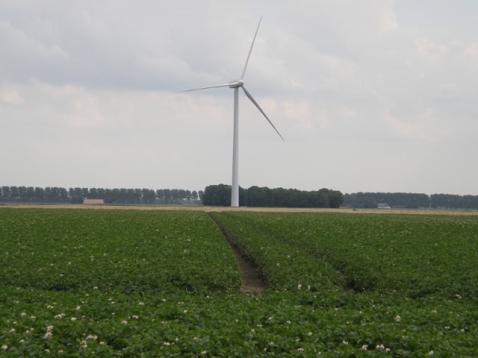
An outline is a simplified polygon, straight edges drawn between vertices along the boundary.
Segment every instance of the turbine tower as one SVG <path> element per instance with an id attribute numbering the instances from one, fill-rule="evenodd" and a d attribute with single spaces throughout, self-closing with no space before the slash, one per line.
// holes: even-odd
<path id="1" fill-rule="evenodd" d="M 218 85 L 199 88 L 182 91 L 180 92 L 186 92 L 222 87 L 228 87 L 234 89 L 234 118 L 233 141 L 233 154 L 232 177 L 231 206 L 234 207 L 238 207 L 239 205 L 238 162 L 239 126 L 239 88 L 242 88 L 245 94 L 263 115 L 278 134 L 283 141 L 284 139 L 253 97 L 245 87 L 244 84 L 244 80 L 245 74 L 255 41 L 262 19 L 261 17 L 254 36 L 246 61 L 241 77 L 237 80 L 234 80 L 228 83 Z"/>

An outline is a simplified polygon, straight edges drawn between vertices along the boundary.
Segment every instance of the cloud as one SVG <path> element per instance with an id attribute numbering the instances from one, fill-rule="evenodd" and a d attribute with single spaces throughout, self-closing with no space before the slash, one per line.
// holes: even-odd
<path id="1" fill-rule="evenodd" d="M 8 88 L 0 91 L 0 99 L 4 102 L 8 104 L 15 105 L 19 105 L 24 103 L 25 101 L 23 97 L 20 92 L 17 89 L 13 88 L 12 89 Z"/>
<path id="2" fill-rule="evenodd" d="M 41 1 L 2 1 L 0 5 L 0 126 L 0 140 L 5 150 L 0 158 L 10 170 L 0 176 L 1 182 L 17 186 L 25 178 L 35 181 L 31 185 L 52 185 L 55 179 L 66 184 L 115 186 L 186 187 L 201 189 L 207 184 L 230 181 L 233 92 L 228 88 L 177 94 L 181 90 L 224 83 L 241 75 L 259 17 L 263 19 L 245 77 L 246 86 L 287 141 L 282 142 L 245 96 L 240 96 L 241 183 L 297 187 L 303 189 L 332 186 L 345 192 L 373 189 L 371 182 L 390 191 L 423 188 L 424 178 L 415 187 L 414 180 L 422 162 L 436 163 L 426 156 L 452 153 L 442 165 L 452 165 L 457 170 L 475 149 L 473 134 L 478 130 L 476 105 L 478 45 L 469 30 L 475 27 L 473 4 L 435 5 L 432 12 L 426 5 L 404 0 L 272 1 L 223 2 L 218 0 L 161 2 L 144 0 L 138 2 L 47 0 Z M 476 191 L 473 186 L 457 187 L 453 178 L 443 175 L 443 192 Z M 380 183 L 363 172 L 384 165 L 388 168 L 380 173 Z M 96 169 L 94 178 L 87 174 L 92 166 Z M 406 160 L 410 162 L 405 169 L 397 170 Z M 420 159 L 411 154 L 414 150 L 422 154 Z M 410 181 L 397 180 L 405 175 Z M 419 177 L 433 179 L 420 172 Z"/>

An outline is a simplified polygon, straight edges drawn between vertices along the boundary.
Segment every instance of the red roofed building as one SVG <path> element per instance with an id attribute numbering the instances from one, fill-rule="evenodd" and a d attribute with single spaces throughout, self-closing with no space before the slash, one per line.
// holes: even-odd
<path id="1" fill-rule="evenodd" d="M 90 199 L 86 198 L 83 200 L 83 204 L 91 204 L 95 205 L 104 204 L 104 199 Z"/>

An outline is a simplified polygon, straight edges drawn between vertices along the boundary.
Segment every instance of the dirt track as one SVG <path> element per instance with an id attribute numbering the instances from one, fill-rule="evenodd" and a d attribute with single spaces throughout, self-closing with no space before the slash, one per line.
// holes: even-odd
<path id="1" fill-rule="evenodd" d="M 72 204 L 0 204 L 0 208 L 4 207 L 11 208 L 31 208 L 54 209 L 84 209 L 107 210 L 189 210 L 210 212 L 233 211 L 264 212 L 298 212 L 325 213 L 329 212 L 334 213 L 365 214 L 400 214 L 423 215 L 457 215 L 478 216 L 478 211 L 464 210 L 406 209 L 360 209 L 342 208 L 338 209 L 322 208 L 264 208 L 242 207 L 237 208 L 227 207 L 194 206 L 152 205 L 94 205 Z"/>

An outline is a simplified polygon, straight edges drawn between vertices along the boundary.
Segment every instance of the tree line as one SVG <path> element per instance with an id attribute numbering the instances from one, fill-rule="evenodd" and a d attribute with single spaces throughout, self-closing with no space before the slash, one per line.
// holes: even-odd
<path id="1" fill-rule="evenodd" d="M 303 191 L 295 189 L 289 189 L 252 186 L 248 189 L 240 188 L 239 193 L 239 198 L 241 206 L 260 207 L 302 207 L 307 208 L 320 207 L 327 207 L 336 208 L 342 206 L 357 208 L 377 208 L 379 203 L 387 204 L 393 208 L 410 208 L 461 209 L 478 210 L 478 196 L 468 195 L 437 194 L 397 193 L 363 192 L 343 194 L 339 191 L 324 189 L 313 191 Z M 217 206 L 230 206 L 230 197 L 231 189 L 230 185 L 219 184 L 206 187 L 205 191 L 194 191 L 179 189 L 135 189 L 74 188 L 48 187 L 0 186 L 0 202 L 49 203 L 82 203 L 84 198 L 95 199 L 103 199 L 106 203 L 129 204 L 179 204 L 190 203 Z"/>
<path id="2" fill-rule="evenodd" d="M 478 210 L 478 196 L 466 195 L 440 194 L 431 194 L 433 195 L 410 193 L 388 193 L 358 192 L 360 193 L 344 194 L 344 206 L 356 208 L 377 208 L 379 203 L 387 204 L 391 207 L 400 208 L 413 208 L 456 209 L 465 209 Z"/>
<path id="3" fill-rule="evenodd" d="M 303 191 L 295 189 L 273 188 L 253 186 L 247 189 L 239 187 L 239 202 L 241 206 L 256 207 L 290 207 L 313 208 L 337 208 L 341 206 L 343 202 L 343 194 L 339 191 L 325 189 L 321 189 L 317 191 Z M 231 185 L 220 184 L 218 185 L 210 185 L 205 188 L 203 199 L 203 205 L 212 206 L 231 206 Z"/>
<path id="4" fill-rule="evenodd" d="M 18 202 L 33 203 L 37 202 L 48 203 L 83 203 L 84 198 L 93 199 L 103 199 L 105 203 L 132 204 L 171 204 L 194 203 L 198 204 L 202 201 L 203 191 L 194 191 L 179 189 L 131 189 L 78 188 L 80 187 L 66 189 L 58 187 L 49 187 L 43 188 L 39 187 L 11 186 L 2 186 L 0 189 L 0 202 Z"/>

